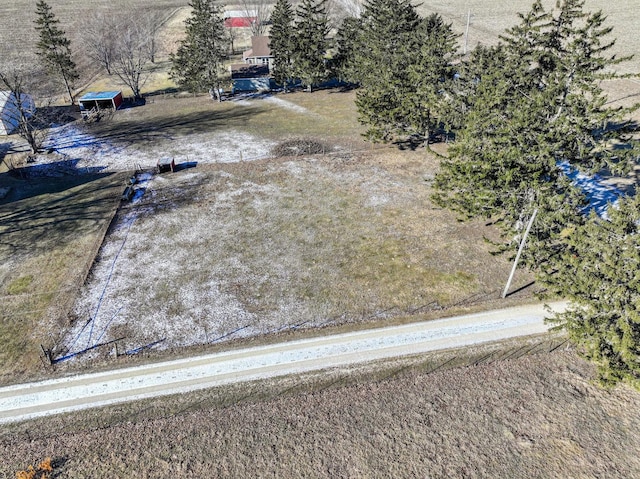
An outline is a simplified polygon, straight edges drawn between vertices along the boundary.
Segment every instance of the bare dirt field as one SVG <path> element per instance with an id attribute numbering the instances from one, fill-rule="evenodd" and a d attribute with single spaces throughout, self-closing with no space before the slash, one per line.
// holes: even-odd
<path id="1" fill-rule="evenodd" d="M 451 23 L 455 32 L 461 35 L 459 42 L 463 51 L 466 37 L 467 52 L 479 43 L 490 45 L 496 43 L 499 35 L 519 22 L 517 12 L 526 13 L 531 7 L 533 0 L 515 0 L 507 2 L 494 0 L 428 0 L 419 4 L 418 11 L 423 15 L 438 13 Z M 619 56 L 636 55 L 631 61 L 620 65 L 618 70 L 622 73 L 640 73 L 640 59 L 636 54 L 640 49 L 640 38 L 636 33 L 636 28 L 640 15 L 637 4 L 632 0 L 622 0 L 614 2 L 603 0 L 585 0 L 585 11 L 592 12 L 602 10 L 607 17 L 606 25 L 614 27 L 611 38 L 616 40 L 616 46 L 610 51 Z M 546 0 L 542 2 L 546 9 L 555 6 L 555 0 Z M 468 35 L 464 36 L 469 21 Z"/>
<path id="2" fill-rule="evenodd" d="M 84 67 L 88 64 L 87 59 L 83 58 L 81 38 L 80 34 L 87 19 L 96 14 L 107 14 L 116 18 L 124 11 L 130 12 L 133 8 L 146 13 L 157 12 L 166 12 L 167 16 L 179 8 L 187 6 L 187 0 L 118 0 L 106 2 L 102 0 L 51 0 L 47 1 L 56 17 L 60 22 L 60 26 L 67 34 L 72 43 L 72 51 L 76 52 L 76 61 Z M 33 23 L 36 19 L 35 8 L 35 2 L 28 0 L 13 0 L 0 3 L 0 43 L 4 48 L 2 63 L 33 61 L 38 35 Z"/>
<path id="3" fill-rule="evenodd" d="M 50 456 L 59 477 L 78 478 L 113 477 L 185 478 L 190 477 L 466 477 L 470 478 L 491 477 L 564 478 L 585 477 L 634 478 L 640 468 L 636 452 L 640 447 L 637 431 L 640 426 L 640 394 L 622 387 L 607 391 L 592 384 L 593 368 L 570 353 L 557 350 L 481 364 L 486 355 L 479 356 L 479 365 L 446 370 L 453 358 L 447 356 L 383 365 L 361 373 L 359 381 L 350 373 L 338 370 L 326 375 L 291 378 L 239 388 L 214 389 L 153 402 L 140 402 L 108 410 L 49 418 L 0 431 L 0 477 L 14 477 L 15 472 Z"/>

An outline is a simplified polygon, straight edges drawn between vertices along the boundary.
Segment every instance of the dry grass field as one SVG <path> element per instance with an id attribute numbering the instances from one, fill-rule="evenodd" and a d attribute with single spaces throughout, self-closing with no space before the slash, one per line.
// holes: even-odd
<path id="1" fill-rule="evenodd" d="M 104 341 L 126 336 L 123 347 L 130 349 L 164 338 L 163 348 L 206 343 L 224 337 L 228 339 L 273 333 L 284 329 L 408 317 L 464 303 L 497 299 L 511 266 L 505 258 L 492 257 L 484 237 L 495 233 L 481 222 L 458 223 L 450 212 L 432 206 L 427 182 L 433 175 L 438 162 L 423 152 L 403 152 L 387 149 L 369 153 L 332 155 L 298 159 L 262 160 L 201 166 L 151 180 L 143 198 L 126 210 L 103 246 L 101 254 L 75 308 L 76 321 L 61 345 L 60 355 L 90 345 L 99 337 Z M 529 276 L 521 273 L 519 284 Z"/>
<path id="2" fill-rule="evenodd" d="M 56 178 L 20 180 L 5 172 L 0 174 L 0 188 L 11 188 L 10 193 L 0 201 L 0 342 L 0 382 L 19 379 L 25 374 L 32 374 L 41 367 L 38 357 L 40 345 L 62 327 L 55 320 L 66 316 L 65 309 L 69 308 L 99 247 L 110 217 L 118 206 L 116 201 L 124 176 L 116 174 L 97 174 Z"/>
<path id="3" fill-rule="evenodd" d="M 477 352 L 480 364 L 446 370 L 453 358 L 446 354 L 383 365 L 356 373 L 341 371 L 205 391 L 199 393 L 50 418 L 4 428 L 0 433 L 0 477 L 12 478 L 17 471 L 51 456 L 57 477 L 74 478 L 116 477 L 179 478 L 205 477 L 354 478 L 411 477 L 450 478 L 579 478 L 603 477 L 625 479 L 638 478 L 639 463 L 640 394 L 623 387 L 605 391 L 592 383 L 593 368 L 570 353 L 558 350 L 484 363 L 481 350 Z"/>
<path id="4" fill-rule="evenodd" d="M 85 67 L 88 63 L 82 57 L 82 50 L 80 38 L 80 33 L 87 18 L 98 13 L 106 13 L 117 16 L 123 12 L 137 9 L 147 13 L 157 11 L 164 12 L 168 15 L 178 8 L 187 6 L 188 0 L 115 0 L 107 2 L 100 0 L 50 0 L 46 2 L 52 7 L 53 12 L 60 21 L 60 25 L 72 42 L 72 48 L 77 54 L 77 62 Z M 37 32 L 34 27 L 35 13 L 35 2 L 28 0 L 15 0 L 0 2 L 0 43 L 3 48 L 3 63 L 9 63 L 14 60 L 25 61 L 32 59 L 37 39 Z"/>
<path id="5" fill-rule="evenodd" d="M 508 2 L 496 0 L 428 0 L 420 3 L 418 10 L 423 16 L 433 12 L 438 13 L 453 25 L 454 31 L 460 34 L 460 46 L 464 49 L 467 20 L 470 18 L 467 42 L 468 46 L 467 51 L 479 43 L 489 45 L 496 42 L 499 35 L 519 21 L 517 12 L 528 12 L 534 0 L 513 0 Z M 620 66 L 619 71 L 623 73 L 640 73 L 640 59 L 637 54 L 640 50 L 640 38 L 637 34 L 637 26 L 640 16 L 637 3 L 633 0 L 619 0 L 614 2 L 605 0 L 585 0 L 585 11 L 595 12 L 601 9 L 607 17 L 607 25 L 615 27 L 610 37 L 616 39 L 616 44 L 612 51 L 619 56 L 636 55 L 631 61 Z M 544 0 L 543 4 L 547 9 L 555 6 L 556 0 Z"/>
<path id="6" fill-rule="evenodd" d="M 160 156 L 172 155 L 184 169 L 168 175 L 141 174 L 137 200 L 121 209 L 69 316 L 36 315 L 15 335 L 1 338 L 8 344 L 21 344 L 30 328 L 28 348 L 12 347 L 5 349 L 4 374 L 10 375 L 21 363 L 15 359 L 29 356 L 32 374 L 40 344 L 53 349 L 56 357 L 124 335 L 123 349 L 132 349 L 163 338 L 162 349 L 198 345 L 305 327 L 415 318 L 447 308 L 496 299 L 510 268 L 506 258 L 492 256 L 483 238 L 495 232 L 481 223 L 459 223 L 453 215 L 430 204 L 429 186 L 438 162 L 429 152 L 372 147 L 360 140 L 352 92 L 325 91 L 310 95 L 302 93 L 215 103 L 199 97 L 157 98 L 142 107 L 119 111 L 111 120 L 87 125 L 68 125 L 54 131 L 50 144 L 57 153 L 40 155 L 31 168 L 57 172 L 55 160 L 63 158 L 75 165 L 75 172 L 125 173 L 138 165 L 149 171 Z M 78 282 L 74 271 L 92 263 L 96 249 L 79 246 L 61 233 L 59 242 L 45 243 L 26 206 L 12 224 L 10 214 L 16 203 L 6 205 L 6 227 L 13 225 L 22 237 L 20 256 L 6 250 L 2 294 L 9 299 L 18 285 L 31 294 L 65 292 L 72 297 L 79 292 L 62 286 Z M 123 186 L 123 176 L 107 177 L 112 186 L 99 190 L 104 193 L 100 224 L 107 224 Z M 312 143 L 320 154 L 275 159 L 278 145 L 303 142 Z M 50 239 L 55 239 L 72 212 L 48 208 Z M 52 265 L 38 257 L 40 244 L 50 254 L 63 255 L 69 262 Z M 93 231 L 75 227 L 71 231 L 87 244 L 96 243 Z M 22 279 L 43 277 L 54 274 L 58 285 L 46 287 Z M 529 276 L 522 272 L 514 289 L 531 281 Z M 73 196 L 65 189 L 69 203 L 54 202 L 72 208 Z M 46 196 L 37 196 L 40 201 L 56 201 Z M 59 295 L 56 304 L 69 304 Z M 40 317 L 39 329 L 31 326 Z M 108 348 L 94 353 L 108 354 Z"/>
<path id="7" fill-rule="evenodd" d="M 171 87 L 166 76 L 166 60 L 168 53 L 175 50 L 175 41 L 182 33 L 183 22 L 188 14 L 187 0 L 117 0 L 106 2 L 99 0 L 49 0 L 54 12 L 71 40 L 77 62 L 85 73 L 82 82 L 95 83 L 95 88 L 111 88 L 118 87 L 116 79 L 93 78 L 95 72 L 84 55 L 80 33 L 87 18 L 97 12 L 107 12 L 116 17 L 124 11 L 138 10 L 143 13 L 161 12 L 168 17 L 159 39 L 159 64 L 154 66 L 144 91 L 151 92 Z M 478 43 L 489 44 L 495 43 L 499 35 L 518 21 L 517 13 L 528 11 L 533 0 L 517 0 L 509 2 L 478 0 L 432 0 L 419 3 L 418 10 L 423 16 L 436 11 L 452 24 L 455 32 L 460 34 L 460 51 L 469 50 Z M 32 27 L 35 16 L 35 8 L 33 2 L 26 0 L 3 1 L 0 5 L 0 43 L 3 55 L 0 61 L 0 67 L 16 62 L 27 63 L 33 60 L 34 46 L 37 40 L 37 33 Z M 601 10 L 608 16 L 608 24 L 614 27 L 613 37 L 618 40 L 613 51 L 618 55 L 633 55 L 640 50 L 640 38 L 635 31 L 640 15 L 632 0 L 609 2 L 602 0 L 586 0 L 586 8 L 590 11 Z M 619 71 L 625 73 L 640 73 L 640 59 L 637 55 L 633 60 L 619 66 Z M 242 31 L 236 45 L 240 48 L 249 44 L 248 32 Z M 543 3 L 550 8 L 556 0 L 547 0 Z M 226 6 L 230 9 L 241 9 L 232 2 Z M 468 35 L 464 35 L 469 17 Z"/>

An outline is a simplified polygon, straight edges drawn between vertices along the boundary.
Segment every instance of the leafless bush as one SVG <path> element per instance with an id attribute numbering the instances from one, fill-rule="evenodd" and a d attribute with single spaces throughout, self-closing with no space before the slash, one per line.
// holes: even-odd
<path id="1" fill-rule="evenodd" d="M 271 14 L 272 6 L 270 0 L 242 0 L 242 5 L 247 17 L 254 17 L 257 19 L 250 25 L 251 35 L 254 36 L 260 36 L 266 34 L 267 23 Z"/>
<path id="2" fill-rule="evenodd" d="M 274 147 L 271 154 L 276 157 L 293 156 L 300 156 L 316 154 L 323 154 L 330 150 L 331 148 L 319 141 L 307 138 L 300 138 L 296 139 L 291 139 L 283 141 Z"/>

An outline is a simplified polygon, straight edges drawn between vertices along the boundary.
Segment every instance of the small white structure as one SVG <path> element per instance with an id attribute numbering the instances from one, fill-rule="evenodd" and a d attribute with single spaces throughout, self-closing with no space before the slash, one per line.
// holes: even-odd
<path id="1" fill-rule="evenodd" d="M 19 127 L 20 113 L 21 108 L 29 117 L 35 112 L 35 105 L 31 96 L 26 94 L 21 94 L 19 101 L 12 91 L 0 91 L 0 135 L 8 135 L 13 133 Z"/>

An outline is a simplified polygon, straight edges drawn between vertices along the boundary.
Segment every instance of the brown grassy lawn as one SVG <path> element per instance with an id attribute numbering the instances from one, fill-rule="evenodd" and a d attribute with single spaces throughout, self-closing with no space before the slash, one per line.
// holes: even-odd
<path id="1" fill-rule="evenodd" d="M 360 136 L 364 129 L 358 124 L 356 108 L 354 102 L 355 92 L 341 92 L 337 90 L 323 90 L 311 94 L 302 92 L 278 95 L 274 98 L 249 102 L 238 101 L 212 102 L 207 95 L 165 95 L 151 96 L 144 107 L 118 112 L 111 121 L 96 124 L 92 131 L 97 135 L 109 140 L 131 143 L 155 142 L 170 135 L 181 137 L 196 133 L 213 133 L 223 131 L 242 131 L 258 137 L 279 141 L 288 138 L 301 136 L 340 142 L 356 149 L 370 149 L 372 145 L 364 142 Z M 286 107 L 289 103 L 303 108 L 307 111 L 298 111 Z"/>
<path id="2" fill-rule="evenodd" d="M 104 339 L 126 332 L 129 347 L 166 336 L 168 347 L 200 344 L 245 326 L 244 335 L 256 335 L 303 323 L 308 326 L 409 317 L 446 307 L 495 298 L 508 274 L 508 260 L 491 256 L 482 236 L 495 234 L 481 223 L 458 223 L 453 215 L 429 203 L 430 186 L 438 161 L 425 151 L 401 151 L 394 148 L 373 148 L 360 140 L 352 93 L 325 92 L 279 95 L 275 101 L 260 100 L 249 103 L 226 102 L 219 104 L 197 97 L 155 99 L 143 107 L 118 112 L 112 120 L 94 124 L 88 131 L 109 143 L 123 143 L 137 150 L 118 154 L 121 166 L 135 164 L 137 153 L 146 146 L 160 152 L 172 152 L 179 143 L 185 148 L 209 135 L 246 133 L 271 140 L 310 137 L 325 144 L 328 152 L 337 147 L 340 152 L 324 156 L 206 165 L 208 151 L 189 159 L 202 162 L 197 167 L 156 179 L 140 202 L 127 208 L 122 214 L 138 216 L 131 229 L 114 229 L 75 310 L 79 325 L 94 314 L 106 282 L 99 269 L 115 272 L 100 311 L 101 319 L 115 318 Z M 94 207 L 91 197 L 74 196 L 76 190 L 60 188 L 60 196 L 32 195 L 22 203 L 8 204 L 2 224 L 12 225 L 15 235 L 24 235 L 23 261 L 5 264 L 4 294 L 23 292 L 49 301 L 74 272 L 88 264 L 96 229 L 113 208 L 113 203 L 88 215 L 83 208 Z M 33 373 L 40 341 L 48 348 L 62 340 L 50 328 L 24 336 L 40 318 L 52 316 L 41 304 L 16 333 L 4 339 L 13 345 L 6 358 L 18 357 L 26 347 Z M 74 251 L 64 262 L 46 268 L 53 277 L 42 284 L 27 278 L 45 278 L 30 267 L 46 264 L 40 255 Z M 32 226 L 30 211 L 46 211 L 49 228 L 74 224 L 57 236 Z M 15 204 L 20 204 L 24 219 L 13 224 Z M 117 197 L 121 187 L 110 190 L 104 186 L 96 191 Z M 107 251 L 118 251 L 127 238 L 116 265 Z M 527 274 L 521 273 L 514 288 L 531 280 Z M 14 371 L 15 361 L 5 361 L 6 373 Z M 87 193 L 93 192 L 98 182 L 88 182 Z M 48 238 L 55 247 L 48 249 L 41 238 Z M 16 301 L 17 311 L 32 310 Z M 77 228 L 87 215 L 93 222 Z M 40 250 L 25 246 L 42 243 Z"/>
<path id="3" fill-rule="evenodd" d="M 342 371 L 214 390 L 40 420 L 4 428 L 0 434 L 0 474 L 8 477 L 49 455 L 61 477 L 76 478 L 115 477 L 183 478 L 200 477 L 359 477 L 572 478 L 580 477 L 635 478 L 639 470 L 640 394 L 623 387 L 606 391 L 592 384 L 593 369 L 571 353 L 555 351 L 454 369 L 442 369 L 451 358 L 446 355 L 376 367 L 376 373 Z"/>
<path id="4" fill-rule="evenodd" d="M 69 299 L 75 297 L 85 268 L 90 265 L 101 239 L 100 234 L 117 205 L 123 179 L 122 175 L 97 175 L 19 180 L 3 172 L 0 176 L 0 187 L 12 187 L 11 193 L 0 202 L 0 310 L 0 382 L 21 377 L 26 372 L 32 373 L 40 364 L 38 359 L 39 345 L 58 332 L 61 326 L 52 320 L 67 316 L 64 309 L 71 306 Z"/>
<path id="5" fill-rule="evenodd" d="M 137 218 L 133 226 L 114 229 L 76 308 L 79 322 L 70 332 L 66 343 L 77 336 L 84 319 L 93 315 L 97 332 L 111 326 L 104 339 L 114 339 L 127 330 L 126 348 L 163 338 L 167 347 L 200 344 L 242 328 L 242 333 L 228 337 L 260 335 L 292 327 L 409 317 L 470 301 L 486 301 L 497 298 L 511 267 L 506 258 L 492 256 L 483 238 L 496 233 L 480 221 L 460 224 L 450 212 L 431 205 L 429 184 L 438 162 L 424 151 L 410 152 L 390 148 L 371 152 L 205 165 L 156 179 L 140 202 L 128 209 Z M 518 286 L 529 281 L 531 277 L 523 272 L 518 275 Z M 100 296 L 106 281 L 105 272 L 111 277 L 106 296 Z M 95 315 L 97 297 L 102 297 L 100 315 Z M 118 252 L 117 263 L 110 252 Z"/>

